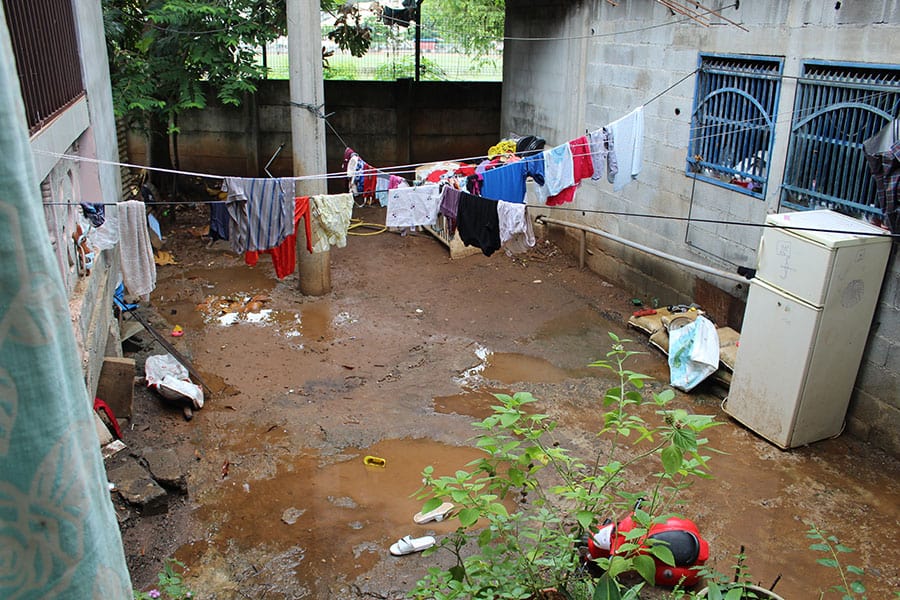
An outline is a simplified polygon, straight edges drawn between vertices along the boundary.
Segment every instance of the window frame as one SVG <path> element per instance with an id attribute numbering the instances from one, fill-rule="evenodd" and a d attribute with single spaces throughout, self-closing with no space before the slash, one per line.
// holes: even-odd
<path id="1" fill-rule="evenodd" d="M 775 129 L 781 92 L 784 63 L 784 57 L 746 54 L 706 53 L 698 54 L 698 70 L 691 113 L 690 136 L 686 161 L 685 173 L 689 177 L 759 199 L 765 199 L 770 175 L 775 138 Z M 720 161 L 705 161 L 700 151 L 709 148 L 709 142 L 704 143 L 705 136 L 699 136 L 696 132 L 718 127 L 724 130 L 738 126 L 737 133 L 749 130 L 739 126 L 749 122 L 744 118 L 717 115 L 712 118 L 721 122 L 712 125 L 702 124 L 698 119 L 698 114 L 714 96 L 723 96 L 724 110 L 742 111 L 744 117 L 748 116 L 749 106 L 753 105 L 765 120 L 759 132 L 740 136 L 738 144 L 745 150 L 757 148 L 753 153 L 738 160 L 732 158 L 730 166 Z M 738 78 L 752 82 L 743 84 L 749 86 L 755 81 L 756 96 L 741 88 L 727 85 L 716 85 L 714 80 L 708 86 L 705 77 L 710 75 L 720 76 L 719 81 L 726 84 L 725 77 Z M 755 67 L 760 70 L 756 73 L 736 69 L 729 71 L 720 65 L 708 64 L 717 60 L 721 62 L 745 63 L 751 68 Z M 743 178 L 748 183 L 756 182 L 758 189 L 753 189 L 733 182 L 736 177 Z M 740 107 L 725 96 L 729 91 L 734 98 L 740 96 L 748 106 Z M 764 150 L 752 144 L 761 135 L 767 138 Z M 765 93 L 767 106 L 763 106 L 758 97 Z M 731 177 L 727 181 L 713 174 L 720 173 Z M 724 145 L 715 149 L 718 153 L 727 152 Z M 761 160 L 759 152 L 765 152 L 769 160 Z M 746 163 L 747 169 L 738 168 L 742 163 Z"/>
<path id="2" fill-rule="evenodd" d="M 900 65 L 894 64 L 815 60 L 802 61 L 794 102 L 788 147 L 779 197 L 779 205 L 782 209 L 805 210 L 828 208 L 849 214 L 854 217 L 876 222 L 883 220 L 883 210 L 874 204 L 875 184 L 865 160 L 862 143 L 900 116 Z M 810 125 L 816 120 L 830 113 L 837 113 L 837 127 L 854 127 L 856 131 L 851 138 L 827 138 L 823 131 L 828 124 Z M 816 138 L 823 139 L 825 151 L 818 154 L 823 145 L 816 146 L 812 141 L 808 142 L 818 156 L 812 160 L 806 157 L 806 163 L 800 164 L 803 159 L 795 157 L 801 145 Z M 817 185 L 823 165 L 830 174 L 837 170 L 840 175 L 847 178 L 838 183 L 840 196 L 832 194 L 835 184 L 829 180 L 821 188 Z M 880 71 L 891 73 L 892 83 L 879 84 L 864 80 Z M 893 111 L 886 111 L 875 102 L 861 102 L 882 95 Z M 809 107 L 809 99 L 831 94 L 829 103 Z M 861 111 L 870 121 L 851 120 L 854 110 Z M 810 180 L 810 185 L 804 185 L 803 176 L 812 171 L 817 172 Z M 810 72 L 832 69 L 832 75 Z M 839 163 L 836 169 L 830 165 L 835 157 Z M 804 130 L 808 125 L 815 130 L 811 133 Z M 806 203 L 800 202 L 798 196 L 802 196 Z M 862 98 L 853 97 L 862 93 Z"/>

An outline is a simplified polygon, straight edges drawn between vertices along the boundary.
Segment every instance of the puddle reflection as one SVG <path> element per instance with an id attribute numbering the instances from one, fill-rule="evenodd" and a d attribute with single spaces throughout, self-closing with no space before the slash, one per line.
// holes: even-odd
<path id="1" fill-rule="evenodd" d="M 196 515 L 208 531 L 207 540 L 197 540 L 183 547 L 175 554 L 195 571 L 202 566 L 207 543 L 222 555 L 264 546 L 267 551 L 279 551 L 298 546 L 303 553 L 302 566 L 295 571 L 298 583 L 314 587 L 317 580 L 333 581 L 340 576 L 354 577 L 372 568 L 388 551 L 389 545 L 404 535 L 440 535 L 452 532 L 459 524 L 455 519 L 418 525 L 412 519 L 423 503 L 411 497 L 421 485 L 422 471 L 428 465 L 434 466 L 437 475 L 450 475 L 484 453 L 474 448 L 450 446 L 429 440 L 387 440 L 365 449 L 349 449 L 341 456 L 324 458 L 314 452 L 296 457 L 280 465 L 273 479 L 242 479 L 239 472 L 233 472 L 218 491 L 205 498 Z M 385 467 L 365 466 L 363 458 L 368 454 L 385 459 Z"/>

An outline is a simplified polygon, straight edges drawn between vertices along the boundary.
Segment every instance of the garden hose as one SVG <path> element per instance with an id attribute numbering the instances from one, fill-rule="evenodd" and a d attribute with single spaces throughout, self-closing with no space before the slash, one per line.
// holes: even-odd
<path id="1" fill-rule="evenodd" d="M 366 236 L 377 235 L 386 231 L 387 227 L 385 225 L 366 222 L 361 219 L 351 219 L 349 228 L 348 229 L 348 235 Z M 373 229 L 376 231 L 364 232 L 355 232 L 353 230 L 359 228 L 366 228 Z"/>

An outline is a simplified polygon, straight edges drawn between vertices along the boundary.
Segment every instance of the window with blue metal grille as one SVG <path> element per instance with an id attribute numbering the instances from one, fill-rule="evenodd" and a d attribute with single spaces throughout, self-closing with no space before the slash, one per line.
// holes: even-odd
<path id="1" fill-rule="evenodd" d="M 760 198 L 765 197 L 780 87 L 783 62 L 780 58 L 740 55 L 711 55 L 701 54 L 691 124 L 691 134 L 687 163 L 687 172 L 690 176 Z"/>
<path id="2" fill-rule="evenodd" d="M 781 195 L 781 206 L 798 210 L 827 208 L 880 224 L 883 216 L 881 207 L 876 206 L 875 182 L 866 164 L 863 147 L 864 141 L 875 135 L 900 115 L 900 65 L 885 65 L 837 64 L 809 60 L 803 66 L 802 75 L 798 83 L 790 140 Z"/>

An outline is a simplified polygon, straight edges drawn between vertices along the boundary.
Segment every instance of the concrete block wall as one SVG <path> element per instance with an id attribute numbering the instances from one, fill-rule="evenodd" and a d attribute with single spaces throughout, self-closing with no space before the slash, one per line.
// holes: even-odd
<path id="1" fill-rule="evenodd" d="M 376 166 L 389 166 L 482 155 L 500 139 L 500 83 L 418 82 L 404 80 L 393 82 L 363 82 L 326 80 L 325 85 L 325 111 L 334 130 L 326 129 L 327 169 L 329 173 L 340 172 L 346 142 L 368 162 Z M 263 168 L 282 143 L 284 147 L 268 169 L 275 177 L 292 175 L 292 163 L 289 84 L 284 80 L 262 81 L 256 94 L 247 98 L 241 107 L 224 106 L 212 100 L 206 109 L 187 112 L 179 118 L 180 133 L 178 138 L 180 166 L 183 170 L 213 174 L 244 176 L 265 176 Z M 132 130 L 127 141 L 131 162 L 146 162 L 146 139 Z M 343 180 L 331 179 L 328 189 L 333 193 L 347 190 Z"/>
<path id="2" fill-rule="evenodd" d="M 706 28 L 650 0 L 618 3 L 538 0 L 507 0 L 507 37 L 558 38 L 551 41 L 508 40 L 505 49 L 502 129 L 538 134 L 553 146 L 605 125 L 646 102 L 644 161 L 639 178 L 617 194 L 607 182 L 583 182 L 572 206 L 586 212 L 541 210 L 550 216 L 602 229 L 677 256 L 729 271 L 756 265 L 756 251 L 766 213 L 778 212 L 784 162 L 787 154 L 796 84 L 804 59 L 897 64 L 897 40 L 900 36 L 900 4 L 891 0 L 834 3 L 811 0 L 741 2 L 738 8 L 723 0 L 705 3 L 710 8 L 729 6 L 722 14 L 746 27 L 747 32 L 714 17 Z M 774 56 L 785 60 L 766 198 L 761 199 L 689 178 L 685 173 L 696 79 L 691 74 L 698 66 L 700 52 Z M 900 313 L 897 305 L 899 260 L 893 256 L 849 413 L 848 430 L 900 456 Z M 668 264 L 588 234 L 588 265 L 602 276 L 623 285 L 644 298 L 658 297 L 663 305 L 704 294 L 714 285 L 734 306 L 725 311 L 733 322 L 746 295 L 746 285 L 735 285 Z M 548 232 L 568 250 L 577 253 L 581 232 L 550 228 Z M 677 219 L 641 218 L 640 214 L 667 215 Z M 659 98 L 647 102 L 671 86 L 675 86 Z M 562 100 L 558 90 L 570 92 Z"/>

